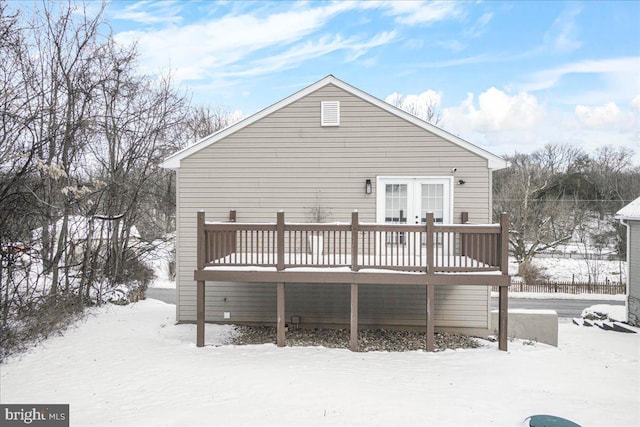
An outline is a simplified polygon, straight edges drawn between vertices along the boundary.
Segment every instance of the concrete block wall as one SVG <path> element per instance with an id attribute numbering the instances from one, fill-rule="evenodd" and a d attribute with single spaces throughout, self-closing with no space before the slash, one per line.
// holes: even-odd
<path id="1" fill-rule="evenodd" d="M 552 310 L 537 310 L 511 309 L 508 313 L 508 337 L 536 341 L 558 347 L 558 316 L 556 312 Z M 498 310 L 492 310 L 491 317 L 491 324 L 494 334 L 498 335 Z"/>

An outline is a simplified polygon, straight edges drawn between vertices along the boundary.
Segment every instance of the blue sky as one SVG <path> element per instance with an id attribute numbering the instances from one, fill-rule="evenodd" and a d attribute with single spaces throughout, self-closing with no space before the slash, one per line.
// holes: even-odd
<path id="1" fill-rule="evenodd" d="M 171 69 L 177 81 L 193 93 L 194 102 L 231 108 L 247 116 L 330 74 L 384 100 L 398 92 L 409 102 L 426 99 L 436 103 L 443 116 L 439 126 L 497 154 L 528 152 L 547 143 L 565 143 L 579 145 L 590 151 L 603 144 L 625 145 L 640 150 L 640 1 L 536 2 L 470 1 L 454 2 L 257 2 L 115 1 L 108 4 L 105 13 L 119 42 L 138 42 L 141 70 L 151 74 Z"/>

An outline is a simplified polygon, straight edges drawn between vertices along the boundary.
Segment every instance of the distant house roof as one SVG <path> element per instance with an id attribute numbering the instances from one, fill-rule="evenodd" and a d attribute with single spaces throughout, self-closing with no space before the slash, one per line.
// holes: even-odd
<path id="1" fill-rule="evenodd" d="M 633 219 L 640 220 L 640 197 L 639 197 L 621 209 L 616 213 L 616 218 L 621 219 Z"/>
<path id="2" fill-rule="evenodd" d="M 324 78 L 280 101 L 228 127 L 208 136 L 168 157 L 160 166 L 169 169 L 176 169 L 180 168 L 182 160 L 218 141 L 244 128 L 278 110 L 308 95 L 325 86 L 331 84 L 368 102 L 415 125 L 420 127 L 481 157 L 487 159 L 489 168 L 496 170 L 508 167 L 508 163 L 502 158 L 491 153 L 413 115 L 406 112 L 338 79 L 331 74 Z"/>

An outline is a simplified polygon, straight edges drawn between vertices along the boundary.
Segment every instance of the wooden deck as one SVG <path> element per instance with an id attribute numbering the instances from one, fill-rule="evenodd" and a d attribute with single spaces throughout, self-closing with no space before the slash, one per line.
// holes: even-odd
<path id="1" fill-rule="evenodd" d="M 425 225 L 359 223 L 358 212 L 352 212 L 351 223 L 327 223 L 317 224 L 285 223 L 285 212 L 278 212 L 276 223 L 237 223 L 233 215 L 230 222 L 206 223 L 204 212 L 199 212 L 197 219 L 197 268 L 193 274 L 197 283 L 197 346 L 204 346 L 204 281 L 277 283 L 277 346 L 283 346 L 285 335 L 285 291 L 287 283 L 305 283 L 314 284 L 337 283 L 351 286 L 351 334 L 350 349 L 358 351 L 358 287 L 362 284 L 381 284 L 393 286 L 422 285 L 426 287 L 426 350 L 434 350 L 434 286 L 450 285 L 499 286 L 499 349 L 507 350 L 508 252 L 508 215 L 502 214 L 500 224 L 477 225 L 468 223 L 452 225 L 434 224 L 433 214 L 427 214 Z M 463 212 L 463 222 L 468 218 Z"/>

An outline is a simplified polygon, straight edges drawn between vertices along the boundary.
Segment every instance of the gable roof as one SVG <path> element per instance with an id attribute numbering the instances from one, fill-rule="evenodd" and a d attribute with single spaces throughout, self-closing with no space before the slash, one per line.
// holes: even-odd
<path id="1" fill-rule="evenodd" d="M 633 219 L 640 220 L 640 197 L 639 197 L 618 211 L 615 216 L 619 219 Z"/>
<path id="2" fill-rule="evenodd" d="M 189 146 L 182 149 L 166 158 L 160 167 L 170 169 L 178 169 L 181 165 L 181 160 L 238 131 L 282 108 L 314 92 L 323 87 L 331 84 L 384 110 L 432 133 L 473 153 L 487 160 L 489 168 L 496 170 L 508 167 L 508 163 L 502 158 L 491 153 L 417 117 L 379 99 L 329 74 L 324 78 L 270 106 L 232 125 L 206 137 Z"/>

